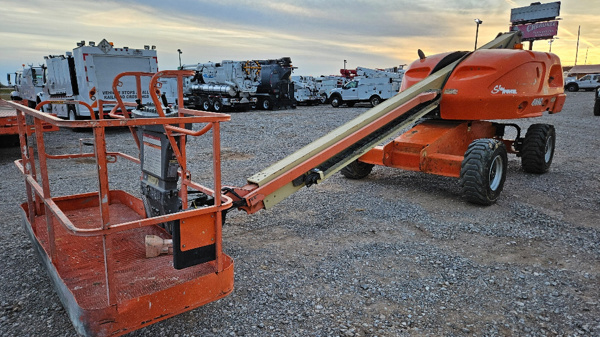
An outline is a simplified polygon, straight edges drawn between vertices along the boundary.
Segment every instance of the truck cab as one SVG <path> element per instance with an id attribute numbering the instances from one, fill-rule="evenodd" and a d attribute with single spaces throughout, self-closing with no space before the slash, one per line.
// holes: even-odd
<path id="1" fill-rule="evenodd" d="M 359 98 L 358 91 L 359 81 L 355 80 L 349 82 L 342 86 L 341 90 L 337 91 L 341 94 L 343 100 L 346 101 L 358 100 Z"/>
<path id="2" fill-rule="evenodd" d="M 18 88 L 20 87 L 22 79 L 22 71 L 20 70 L 13 73 L 8 73 L 7 76 L 8 86 L 11 86 L 13 89 L 10 94 L 11 101 L 12 100 L 18 100 L 18 101 L 22 100 Z M 14 80 L 14 85 L 13 83 Z"/>
<path id="3" fill-rule="evenodd" d="M 588 91 L 593 90 L 598 87 L 600 87 L 600 74 L 589 74 L 584 76 L 579 79 L 569 80 L 567 78 L 565 85 L 565 89 L 571 92 L 579 91 L 581 89 Z"/>

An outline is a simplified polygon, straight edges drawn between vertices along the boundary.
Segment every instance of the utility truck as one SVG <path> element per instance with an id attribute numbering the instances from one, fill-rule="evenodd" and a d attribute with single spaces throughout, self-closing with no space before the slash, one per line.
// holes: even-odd
<path id="1" fill-rule="evenodd" d="M 392 97 L 398 93 L 403 75 L 403 70 L 397 72 L 357 67 L 355 77 L 341 88 L 332 89 L 329 96 L 330 103 L 334 107 L 338 107 L 345 103 L 349 108 L 360 102 L 370 102 L 373 108 L 381 102 Z"/>
<path id="2" fill-rule="evenodd" d="M 37 66 L 29 65 L 27 66 L 23 65 L 23 69 L 16 71 L 13 73 L 7 74 L 8 85 L 13 86 L 13 90 L 11 93 L 11 100 L 19 101 L 26 100 L 23 103 L 33 108 L 38 103 L 43 100 L 43 91 L 46 75 L 46 69 L 45 65 Z M 15 80 L 13 85 L 11 80 Z"/>
<path id="3" fill-rule="evenodd" d="M 565 82 L 565 89 L 570 92 L 575 92 L 583 89 L 587 91 L 591 91 L 595 89 L 600 86 L 600 74 L 589 74 L 584 76 L 579 79 L 573 78 L 567 79 Z"/>
<path id="4" fill-rule="evenodd" d="M 294 85 L 294 98 L 298 104 L 304 104 L 311 105 L 320 103 L 321 100 L 317 86 L 317 82 L 313 76 L 292 76 L 292 80 Z"/>
<path id="5" fill-rule="evenodd" d="M 346 77 L 330 75 L 328 76 L 322 76 L 315 79 L 316 86 L 318 93 L 320 101 L 323 105 L 329 101 L 329 96 L 332 89 L 340 88 L 348 81 Z"/>
<path id="6" fill-rule="evenodd" d="M 140 49 L 126 47 L 116 48 L 104 38 L 98 45 L 91 41 L 86 46 L 85 41 L 77 42 L 77 47 L 64 55 L 52 55 L 44 57 L 46 61 L 47 71 L 46 85 L 44 89 L 46 99 L 57 103 L 49 104 L 48 110 L 59 117 L 73 120 L 90 118 L 90 111 L 82 108 L 80 104 L 69 104 L 68 101 L 79 101 L 84 102 L 92 106 L 94 113 L 98 114 L 98 100 L 114 101 L 116 97 L 112 87 L 113 80 L 119 73 L 132 71 L 154 73 L 158 70 L 156 49 L 147 45 Z M 132 101 L 137 98 L 136 93 L 136 81 L 126 77 L 120 84 L 118 91 L 122 99 Z M 148 88 L 148 80 L 144 78 L 141 87 Z M 144 98 L 150 98 L 149 93 L 146 89 L 142 94 Z M 107 114 L 112 107 L 107 105 L 102 113 Z"/>
<path id="7" fill-rule="evenodd" d="M 258 98 L 255 96 L 261 79 L 261 65 L 256 61 L 239 61 L 226 60 L 219 62 L 199 63 L 195 65 L 184 65 L 183 69 L 196 71 L 196 75 L 191 80 L 184 83 L 184 102 L 186 107 L 192 107 L 207 111 L 214 111 L 218 112 L 229 109 L 247 110 L 258 103 Z"/>

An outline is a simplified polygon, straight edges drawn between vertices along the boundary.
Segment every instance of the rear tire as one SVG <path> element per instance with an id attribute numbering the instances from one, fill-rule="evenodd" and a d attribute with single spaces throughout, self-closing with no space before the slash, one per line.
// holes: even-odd
<path id="1" fill-rule="evenodd" d="M 201 109 L 204 111 L 209 111 L 211 107 L 211 104 L 209 100 L 207 99 L 202 99 L 201 102 Z"/>
<path id="2" fill-rule="evenodd" d="M 76 113 L 75 108 L 74 106 L 68 106 L 68 120 L 71 121 L 75 121 L 79 120 L 79 118 Z M 84 132 L 88 129 L 86 128 L 79 128 L 75 127 L 71 129 L 72 131 L 77 133 Z"/>
<path id="3" fill-rule="evenodd" d="M 76 113 L 74 108 L 70 107 L 68 109 L 68 118 L 70 121 L 74 121 L 78 120 Z"/>
<path id="4" fill-rule="evenodd" d="M 222 102 L 218 99 L 213 102 L 213 111 L 217 112 L 221 112 L 223 110 L 223 106 Z"/>
<path id="5" fill-rule="evenodd" d="M 349 164 L 340 171 L 343 176 L 349 179 L 360 179 L 364 178 L 370 174 L 374 166 L 373 164 L 364 163 L 359 161 L 360 160 L 355 160 Z"/>
<path id="6" fill-rule="evenodd" d="M 370 102 L 372 106 L 373 107 L 374 107 L 380 104 L 381 102 L 381 101 L 380 97 L 376 96 L 374 96 L 370 98 Z"/>
<path id="7" fill-rule="evenodd" d="M 323 94 L 321 95 L 319 100 L 321 104 L 326 104 L 328 99 L 327 100 L 327 95 L 325 94 Z"/>
<path id="8" fill-rule="evenodd" d="M 555 130 L 554 126 L 546 124 L 533 124 L 528 129 L 523 144 L 521 152 L 522 166 L 525 172 L 541 174 L 547 172 L 549 169 L 553 159 L 555 144 Z"/>
<path id="9" fill-rule="evenodd" d="M 484 205 L 490 205 L 496 202 L 502 190 L 506 178 L 507 164 L 507 154 L 505 146 L 503 142 L 493 139 L 477 139 L 470 144 L 466 152 L 461 166 L 460 177 L 460 183 L 463 195 L 469 202 Z"/>

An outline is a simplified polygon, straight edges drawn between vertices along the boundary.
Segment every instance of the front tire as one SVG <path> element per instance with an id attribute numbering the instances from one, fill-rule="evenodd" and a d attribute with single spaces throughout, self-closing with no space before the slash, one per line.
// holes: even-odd
<path id="1" fill-rule="evenodd" d="M 567 90 L 567 91 L 571 92 L 575 92 L 579 90 L 579 88 L 577 84 L 571 83 L 572 84 L 568 84 L 566 88 Z"/>
<path id="2" fill-rule="evenodd" d="M 460 183 L 463 195 L 469 202 L 484 205 L 490 205 L 496 202 L 502 190 L 506 178 L 507 164 L 507 152 L 503 142 L 493 139 L 477 139 L 470 144 L 466 152 L 461 166 L 460 177 Z"/>
<path id="3" fill-rule="evenodd" d="M 271 110 L 272 106 L 271 101 L 269 98 L 266 98 L 261 101 L 261 108 L 264 110 Z"/>
<path id="4" fill-rule="evenodd" d="M 552 162 L 555 146 L 555 130 L 554 126 L 546 124 L 533 124 L 528 129 L 523 144 L 521 152 L 522 166 L 525 172 L 541 174 L 548 171 Z"/>
<path id="5" fill-rule="evenodd" d="M 600 116 L 600 87 L 597 87 L 595 91 L 595 98 L 594 111 L 593 109 L 594 116 Z"/>
<path id="6" fill-rule="evenodd" d="M 340 171 L 343 176 L 349 179 L 360 179 L 364 178 L 370 174 L 374 166 L 373 164 L 364 163 L 359 161 L 360 160 L 355 160 L 349 164 Z"/>
<path id="7" fill-rule="evenodd" d="M 341 97 L 336 95 L 336 96 L 331 97 L 330 103 L 332 107 L 337 108 L 342 104 L 342 100 Z"/>

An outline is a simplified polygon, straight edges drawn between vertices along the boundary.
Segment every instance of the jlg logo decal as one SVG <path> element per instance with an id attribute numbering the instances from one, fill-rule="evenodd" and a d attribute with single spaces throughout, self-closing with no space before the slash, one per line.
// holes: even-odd
<path id="1" fill-rule="evenodd" d="M 505 94 L 517 94 L 517 90 L 515 89 L 507 89 L 500 85 L 496 85 L 491 92 L 492 94 L 496 94 L 500 93 Z"/>

